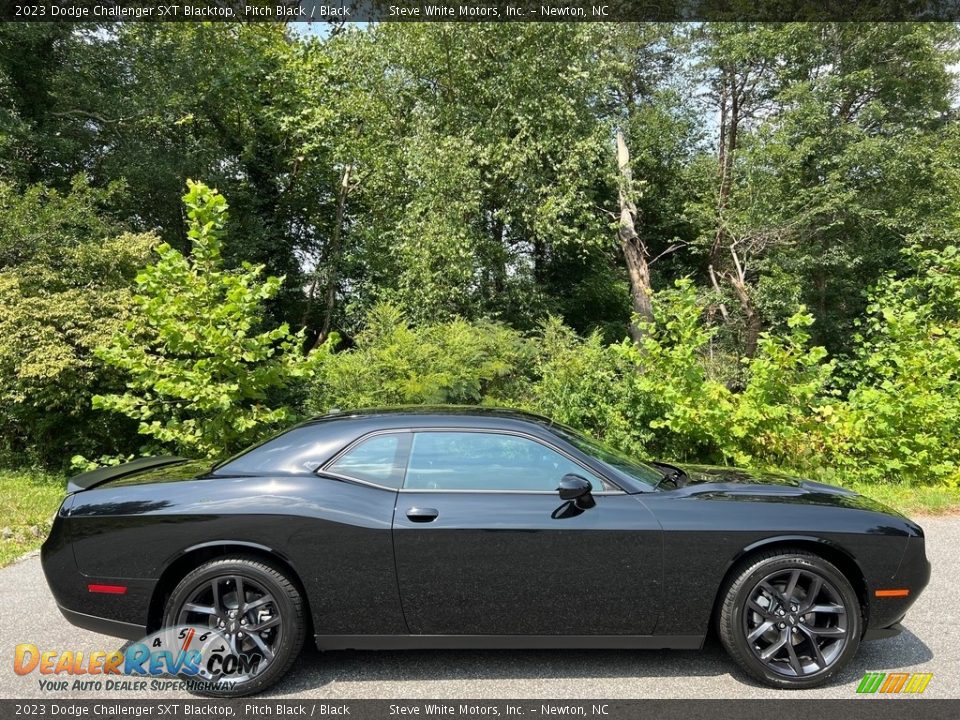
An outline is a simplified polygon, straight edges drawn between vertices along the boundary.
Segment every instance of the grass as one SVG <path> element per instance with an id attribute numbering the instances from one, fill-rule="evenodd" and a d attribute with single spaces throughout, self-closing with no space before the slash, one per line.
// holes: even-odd
<path id="1" fill-rule="evenodd" d="M 0 567 L 4 566 L 26 552 L 38 548 L 48 534 L 51 523 L 65 492 L 63 477 L 34 470 L 12 470 L 0 469 Z"/>
<path id="2" fill-rule="evenodd" d="M 908 515 L 921 514 L 944 514 L 960 512 L 960 488 L 952 488 L 886 484 L 870 484 L 859 482 L 854 482 L 844 486 Z"/>
<path id="3" fill-rule="evenodd" d="M 64 495 L 64 477 L 35 470 L 0 470 L 0 568 L 23 554 L 39 547 L 48 534 L 51 521 Z M 960 490 L 925 486 L 867 484 L 854 482 L 845 486 L 909 515 L 960 513 Z"/>

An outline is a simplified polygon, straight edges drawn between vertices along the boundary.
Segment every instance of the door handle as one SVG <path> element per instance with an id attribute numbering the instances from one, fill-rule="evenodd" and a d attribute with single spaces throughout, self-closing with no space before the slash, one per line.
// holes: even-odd
<path id="1" fill-rule="evenodd" d="M 422 523 L 431 522 L 437 518 L 439 514 L 438 510 L 433 508 L 426 508 L 412 507 L 405 513 L 410 521 Z"/>

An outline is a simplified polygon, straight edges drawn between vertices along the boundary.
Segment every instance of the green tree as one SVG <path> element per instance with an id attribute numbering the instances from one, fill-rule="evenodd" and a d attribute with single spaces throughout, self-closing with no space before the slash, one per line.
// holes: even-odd
<path id="1" fill-rule="evenodd" d="M 337 169 L 350 168 L 352 182 L 343 223 L 335 226 L 342 234 L 340 272 L 335 292 L 342 325 L 359 328 L 366 311 L 383 299 L 402 306 L 412 320 L 430 322 L 451 318 L 491 316 L 528 330 L 551 310 L 581 311 L 582 305 L 570 302 L 571 294 L 595 295 L 591 286 L 608 283 L 623 293 L 626 274 L 616 263 L 615 235 L 606 212 L 617 207 L 610 125 L 596 105 L 605 92 L 596 45 L 606 37 L 593 27 L 580 25 L 529 26 L 386 24 L 367 32 L 345 32 L 325 48 L 332 63 L 349 63 L 354 80 L 332 75 L 337 92 L 330 94 L 320 86 L 312 92 L 335 111 L 320 124 L 337 130 Z M 607 301 L 597 307 L 614 313 L 624 326 L 630 315 L 625 302 Z M 331 272 L 328 261 L 318 263 L 324 274 Z"/>
<path id="2" fill-rule="evenodd" d="M 244 260 L 265 266 L 268 273 L 285 277 L 285 285 L 268 306 L 274 316 L 294 317 L 301 305 L 302 274 L 297 254 L 312 241 L 312 225 L 329 200 L 326 187 L 312 184 L 317 177 L 299 172 L 299 148 L 280 121 L 302 109 L 305 98 L 299 93 L 295 78 L 305 69 L 294 62 L 302 43 L 280 24 L 240 24 L 184 23 L 175 28 L 138 24 L 21 25 L 0 28 L 0 173 L 19 187 L 39 181 L 65 192 L 74 174 L 84 173 L 97 188 L 122 179 L 127 190 L 110 198 L 115 210 L 134 230 L 155 231 L 172 247 L 188 252 L 180 198 L 186 177 L 200 177 L 221 189 L 235 203 L 229 226 L 231 244 L 223 251 L 227 267 L 237 266 Z"/>
<path id="3" fill-rule="evenodd" d="M 308 377 L 319 354 L 306 358 L 301 352 L 302 334 L 293 335 L 285 323 L 271 329 L 264 328 L 264 303 L 274 297 L 282 286 L 280 277 L 263 277 L 263 267 L 245 263 L 238 271 L 225 269 L 222 254 L 222 234 L 228 217 L 226 201 L 220 194 L 199 183 L 189 182 L 184 200 L 189 221 L 188 234 L 192 244 L 192 255 L 188 258 L 164 242 L 156 248 L 158 260 L 137 275 L 136 313 L 125 329 L 97 352 L 102 361 L 128 375 L 127 392 L 95 396 L 94 407 L 120 413 L 137 420 L 139 432 L 189 455 L 214 456 L 248 443 L 270 428 L 291 418 L 293 412 L 284 395 L 292 380 Z"/>
<path id="4" fill-rule="evenodd" d="M 798 303 L 806 304 L 817 319 L 815 339 L 837 354 L 851 351 L 852 323 L 865 307 L 864 290 L 901 265 L 900 252 L 906 238 L 932 220 L 956 215 L 958 168 L 950 124 L 957 28 L 944 24 L 852 24 L 802 23 L 783 25 L 735 23 L 698 26 L 700 68 L 709 81 L 709 104 L 719 112 L 718 147 L 701 165 L 691 210 L 701 228 L 698 244 L 702 282 L 712 281 L 718 291 L 718 307 L 735 350 L 753 356 L 762 328 L 774 325 L 783 332 Z"/>

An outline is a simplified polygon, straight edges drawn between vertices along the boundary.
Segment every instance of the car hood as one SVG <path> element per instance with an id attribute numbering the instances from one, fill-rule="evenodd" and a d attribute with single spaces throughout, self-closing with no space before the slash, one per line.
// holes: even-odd
<path id="1" fill-rule="evenodd" d="M 739 468 L 703 465 L 678 465 L 688 476 L 678 489 L 685 494 L 705 499 L 737 499 L 823 505 L 858 509 L 903 516 L 886 506 L 851 490 L 836 486 L 804 479 L 778 472 L 750 470 Z"/>

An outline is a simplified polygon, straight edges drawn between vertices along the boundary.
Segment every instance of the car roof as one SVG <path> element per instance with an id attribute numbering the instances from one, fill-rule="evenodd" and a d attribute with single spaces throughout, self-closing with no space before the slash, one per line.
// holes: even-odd
<path id="1" fill-rule="evenodd" d="M 301 424 L 306 425 L 344 421 L 371 426 L 393 427 L 414 426 L 421 427 L 459 425 L 461 420 L 465 426 L 486 427 L 507 427 L 519 425 L 529 428 L 531 423 L 544 428 L 555 425 L 549 418 L 521 410 L 501 407 L 445 405 L 407 405 L 350 410 L 334 410 L 329 413 L 309 419 Z"/>

